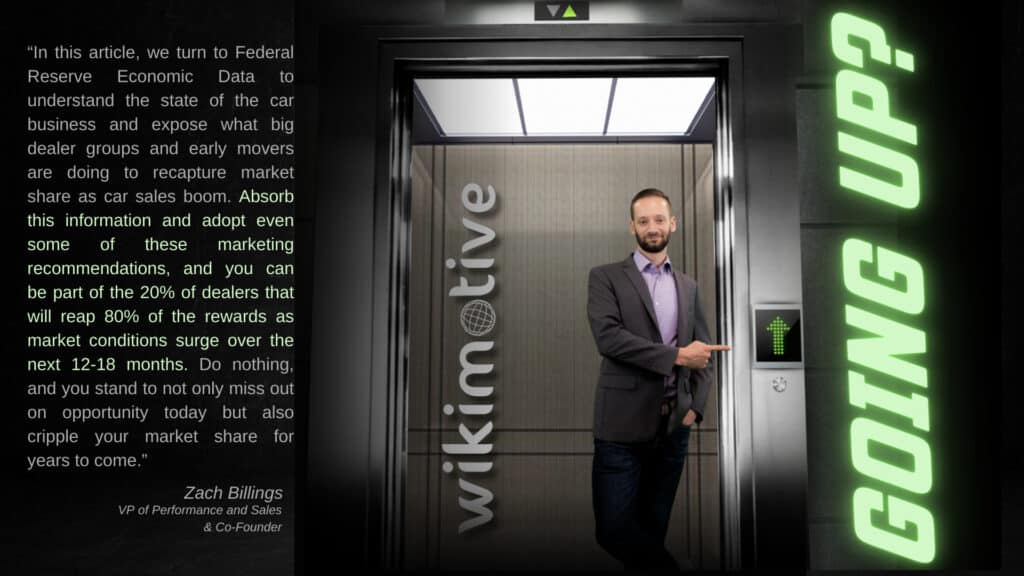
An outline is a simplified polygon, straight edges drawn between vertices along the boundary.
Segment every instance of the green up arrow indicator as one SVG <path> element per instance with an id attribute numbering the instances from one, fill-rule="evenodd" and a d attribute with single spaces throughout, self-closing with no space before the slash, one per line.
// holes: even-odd
<path id="1" fill-rule="evenodd" d="M 772 342 L 773 354 L 780 356 L 785 354 L 785 335 L 792 328 L 784 322 L 780 316 L 776 316 L 766 328 L 767 331 L 772 333 Z"/>
<path id="2" fill-rule="evenodd" d="M 573 18 L 578 17 L 576 13 L 573 9 L 571 5 L 568 5 L 564 13 L 563 14 L 562 18 Z"/>

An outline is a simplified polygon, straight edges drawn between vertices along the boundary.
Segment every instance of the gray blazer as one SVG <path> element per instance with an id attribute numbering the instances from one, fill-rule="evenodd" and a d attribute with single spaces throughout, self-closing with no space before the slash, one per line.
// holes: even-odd
<path id="1" fill-rule="evenodd" d="M 675 275 L 679 304 L 677 347 L 662 342 L 648 288 L 630 255 L 625 261 L 594 267 L 589 274 L 587 311 L 592 333 L 602 358 L 594 406 L 594 436 L 603 440 L 629 442 L 649 440 L 655 436 L 664 392 L 664 377 L 677 371 L 677 404 L 669 419 L 668 433 L 678 427 L 689 408 L 697 413 L 697 423 L 702 420 L 711 382 L 712 366 L 699 371 L 674 365 L 678 347 L 684 347 L 694 340 L 711 343 L 704 315 L 699 304 L 697 285 L 691 278 L 675 269 Z"/>

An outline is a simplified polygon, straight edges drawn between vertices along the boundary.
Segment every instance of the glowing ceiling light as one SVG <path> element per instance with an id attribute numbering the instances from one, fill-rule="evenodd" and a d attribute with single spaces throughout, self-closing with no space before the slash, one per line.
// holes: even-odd
<path id="1" fill-rule="evenodd" d="M 714 86 L 714 79 L 709 77 L 689 77 L 659 78 L 618 78 L 607 130 L 607 135 L 688 135 L 703 109 Z"/>
<path id="2" fill-rule="evenodd" d="M 416 79 L 415 83 L 425 101 L 426 108 L 431 112 L 444 136 L 523 136 L 522 128 L 512 79 L 468 78 L 464 79 Z"/>
<path id="3" fill-rule="evenodd" d="M 608 78 L 530 78 L 517 80 L 527 136 L 599 136 L 603 134 L 612 80 Z"/>
<path id="4" fill-rule="evenodd" d="M 444 137 L 525 137 L 685 136 L 690 134 L 710 101 L 715 79 L 708 77 L 670 77 L 634 78 L 511 78 L 417 79 L 415 83 L 425 107 L 433 117 L 439 131 Z"/>

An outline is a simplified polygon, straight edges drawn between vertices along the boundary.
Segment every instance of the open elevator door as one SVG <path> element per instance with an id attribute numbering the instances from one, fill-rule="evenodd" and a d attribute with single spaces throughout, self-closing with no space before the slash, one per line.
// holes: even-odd
<path id="1" fill-rule="evenodd" d="M 602 22 L 548 25 L 507 18 L 455 18 L 447 1 L 444 18 L 414 25 L 339 23 L 320 33 L 317 139 L 317 202 L 313 211 L 318 249 L 314 255 L 316 287 L 311 318 L 308 459 L 310 493 L 317 495 L 310 516 L 325 528 L 309 535 L 312 550 L 336 551 L 368 568 L 401 568 L 405 549 L 409 456 L 422 447 L 410 446 L 410 255 L 414 248 L 411 223 L 413 78 L 441 72 L 477 76 L 495 72 L 588 72 L 593 76 L 643 74 L 654 68 L 684 75 L 714 69 L 718 109 L 714 151 L 717 339 L 734 347 L 718 368 L 722 567 L 726 569 L 806 568 L 808 547 L 804 392 L 796 373 L 783 392 L 775 390 L 769 372 L 752 370 L 752 308 L 763 304 L 801 303 L 801 239 L 827 237 L 830 230 L 804 230 L 801 215 L 809 183 L 801 180 L 800 160 L 792 89 L 799 81 L 802 29 L 798 24 L 770 25 L 748 20 L 690 20 L 687 13 L 671 18 L 603 18 Z M 495 523 L 503 521 L 501 494 L 496 494 Z M 817 516 L 811 521 L 832 530 L 833 518 Z"/>

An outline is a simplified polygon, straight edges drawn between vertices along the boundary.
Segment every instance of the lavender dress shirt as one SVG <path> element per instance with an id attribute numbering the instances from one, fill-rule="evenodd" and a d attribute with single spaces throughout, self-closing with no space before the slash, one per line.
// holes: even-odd
<path id="1" fill-rule="evenodd" d="M 671 263 L 668 257 L 660 267 L 655 266 L 638 250 L 633 252 L 633 259 L 648 289 L 654 308 L 662 343 L 671 346 L 677 346 L 678 312 L 678 298 L 676 282 Z M 664 378 L 665 398 L 672 399 L 676 397 L 676 375 L 674 370 L 671 375 Z"/>

